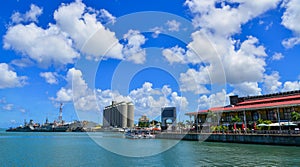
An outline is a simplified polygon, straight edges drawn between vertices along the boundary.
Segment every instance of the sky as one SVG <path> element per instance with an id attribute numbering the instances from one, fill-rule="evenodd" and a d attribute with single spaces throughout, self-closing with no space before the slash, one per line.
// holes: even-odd
<path id="1" fill-rule="evenodd" d="M 102 123 L 102 110 L 113 101 L 132 101 L 135 106 L 135 117 L 136 121 L 142 115 L 146 115 L 151 119 L 159 120 L 162 107 L 171 106 L 176 107 L 179 122 L 188 119 L 184 114 L 216 106 L 223 106 L 228 104 L 229 95 L 248 96 L 290 91 L 300 89 L 300 70 L 298 66 L 300 49 L 300 4 L 298 0 L 186 0 L 157 0 L 149 1 L 127 0 L 97 1 L 93 0 L 61 1 L 39 1 L 11 0 L 0 6 L 0 79 L 0 127 L 17 126 L 30 119 L 42 123 L 47 118 L 51 121 L 58 120 L 59 104 L 63 102 L 63 119 L 67 121 L 78 120 L 88 120 Z"/>

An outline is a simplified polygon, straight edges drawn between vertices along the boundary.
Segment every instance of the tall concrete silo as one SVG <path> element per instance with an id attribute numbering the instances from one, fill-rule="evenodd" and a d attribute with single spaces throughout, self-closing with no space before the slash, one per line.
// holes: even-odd
<path id="1" fill-rule="evenodd" d="M 132 102 L 128 102 L 130 103 L 127 103 L 128 109 L 127 107 L 128 112 L 127 113 L 127 127 L 131 128 L 134 127 L 134 104 Z"/>
<path id="2" fill-rule="evenodd" d="M 120 113 L 119 117 L 120 121 L 120 127 L 124 128 L 127 127 L 127 110 L 128 110 L 126 102 L 121 102 L 118 107 L 118 109 Z"/>

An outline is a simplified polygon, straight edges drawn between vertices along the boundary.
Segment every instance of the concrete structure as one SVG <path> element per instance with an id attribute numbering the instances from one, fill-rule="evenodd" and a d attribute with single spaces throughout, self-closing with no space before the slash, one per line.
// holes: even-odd
<path id="1" fill-rule="evenodd" d="M 225 125 L 232 129 L 233 127 L 244 130 L 250 129 L 255 129 L 259 119 L 264 120 L 268 120 L 275 124 L 280 125 L 284 124 L 284 126 L 271 127 L 275 130 L 281 131 L 289 126 L 290 121 L 292 121 L 291 114 L 292 112 L 296 112 L 300 113 L 300 91 L 299 90 L 295 91 L 285 92 L 264 95 L 243 97 L 234 96 L 230 96 L 230 105 L 221 107 L 216 107 L 205 110 L 194 112 L 187 113 L 190 117 L 194 117 L 194 122 L 198 124 L 195 126 L 199 128 L 196 129 L 203 130 L 203 128 L 212 125 Z M 209 123 L 208 118 L 215 118 L 216 122 Z M 240 122 L 234 122 L 232 118 L 237 117 L 240 119 Z M 291 129 L 296 127 L 288 127 Z"/>
<path id="2" fill-rule="evenodd" d="M 300 135 L 294 134 L 279 134 L 275 135 L 271 134 L 241 134 L 243 135 L 237 134 L 211 134 L 205 133 L 197 134 L 193 134 L 187 133 L 189 134 L 175 133 L 163 133 L 159 134 L 156 134 L 155 138 L 164 139 L 186 140 L 197 141 L 219 142 L 240 143 L 258 144 L 279 145 L 280 145 L 300 146 Z"/>
<path id="3" fill-rule="evenodd" d="M 106 106 L 103 111 L 103 126 L 106 127 L 114 127 L 127 128 L 125 127 L 132 128 L 134 125 L 134 106 L 132 102 L 127 103 L 125 102 L 120 102 L 118 103 L 114 101 L 112 101 L 112 105 Z"/>
<path id="4" fill-rule="evenodd" d="M 161 109 L 161 114 L 162 130 L 164 130 L 168 128 L 167 124 L 167 120 L 171 120 L 172 121 L 171 123 L 174 127 L 176 123 L 176 107 L 164 107 L 162 108 Z"/>

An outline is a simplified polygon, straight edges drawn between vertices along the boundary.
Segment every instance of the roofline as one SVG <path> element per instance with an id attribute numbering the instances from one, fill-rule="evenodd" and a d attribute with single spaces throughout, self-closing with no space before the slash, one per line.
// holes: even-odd
<path id="1" fill-rule="evenodd" d="M 296 106 L 300 106 L 299 102 L 294 104 L 289 104 L 277 105 L 271 106 L 261 107 L 245 108 L 241 108 L 230 110 L 225 110 L 227 108 L 222 108 L 223 110 L 211 110 L 209 111 L 216 112 L 233 112 L 246 111 L 253 110 L 262 109 L 279 108 L 287 107 Z M 204 110 L 196 112 L 185 113 L 185 115 L 194 115 L 203 114 L 207 114 L 209 110 Z"/>

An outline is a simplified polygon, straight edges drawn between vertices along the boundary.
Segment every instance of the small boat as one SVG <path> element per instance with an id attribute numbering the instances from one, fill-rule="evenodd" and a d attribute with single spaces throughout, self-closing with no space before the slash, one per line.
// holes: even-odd
<path id="1" fill-rule="evenodd" d="M 134 129 L 130 129 L 126 131 L 125 132 L 124 134 L 125 138 L 132 139 L 151 139 L 155 138 L 155 135 L 151 134 L 152 133 L 148 130 L 140 130 Z"/>

